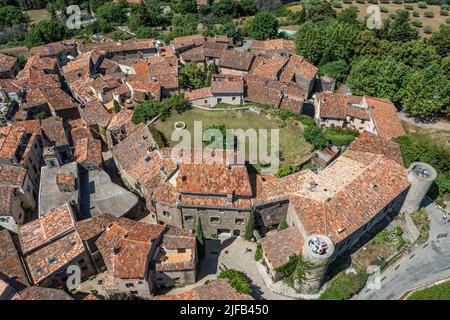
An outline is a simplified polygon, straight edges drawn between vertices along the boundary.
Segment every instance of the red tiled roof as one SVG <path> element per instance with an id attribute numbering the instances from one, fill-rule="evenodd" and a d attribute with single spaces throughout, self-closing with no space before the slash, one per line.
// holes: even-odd
<path id="1" fill-rule="evenodd" d="M 212 96 L 211 89 L 211 87 L 204 87 L 206 88 L 195 89 L 191 91 L 186 91 L 184 94 L 187 100 L 190 101 L 194 101 L 200 99 L 208 98 Z"/>
<path id="2" fill-rule="evenodd" d="M 321 92 L 316 94 L 317 99 L 320 101 L 320 117 L 324 118 L 341 119 L 346 119 L 347 116 L 365 120 L 370 120 L 368 111 L 364 108 L 360 106 L 363 98 L 358 96 L 353 96 L 341 93 Z"/>
<path id="3" fill-rule="evenodd" d="M 272 234 L 268 235 L 260 240 L 261 245 L 264 253 L 274 269 L 282 266 L 287 263 L 290 256 L 297 255 L 301 253 L 303 246 L 304 240 L 297 226 L 292 226 L 288 228 L 281 231 L 276 232 Z"/>
<path id="4" fill-rule="evenodd" d="M 306 60 L 302 56 L 296 55 L 292 55 L 284 68 L 279 80 L 282 81 L 291 81 L 295 75 L 299 75 L 310 82 L 314 78 L 318 71 L 318 68 Z"/>
<path id="5" fill-rule="evenodd" d="M 246 52 L 239 52 L 231 50 L 226 50 L 221 52 L 219 59 L 219 66 L 223 68 L 228 68 L 237 70 L 248 71 L 251 65 L 254 58 L 253 54 Z"/>
<path id="6" fill-rule="evenodd" d="M 0 73 L 6 72 L 10 72 L 15 66 L 17 62 L 17 59 L 14 57 L 9 56 L 2 54 L 0 54 Z"/>
<path id="7" fill-rule="evenodd" d="M 229 166 L 225 164 L 207 164 L 183 163 L 179 165 L 179 172 L 177 178 L 177 191 L 183 193 L 210 194 L 226 195 L 230 194 L 242 196 L 252 196 L 252 191 L 250 181 L 247 169 L 245 166 Z"/>
<path id="8" fill-rule="evenodd" d="M 218 279 L 220 280 L 215 280 L 205 285 L 199 286 L 191 290 L 181 294 L 174 295 L 170 295 L 158 296 L 154 298 L 157 300 L 254 300 L 250 295 L 237 293 L 232 287 L 226 279 Z"/>
<path id="9" fill-rule="evenodd" d="M 75 227 L 80 236 L 82 240 L 87 241 L 100 235 L 116 220 L 114 216 L 108 213 L 104 213 L 87 219 L 76 222 Z"/>
<path id="10" fill-rule="evenodd" d="M 57 238 L 63 234 L 75 228 L 75 222 L 73 214 L 69 204 L 64 204 L 53 209 L 49 212 L 44 213 L 42 217 L 19 227 L 19 232 L 18 232 L 23 253 L 25 254 Z"/>
<path id="11" fill-rule="evenodd" d="M 242 77 L 223 76 L 219 75 L 213 75 L 211 83 L 211 93 L 216 94 L 221 94 L 234 93 L 243 94 L 244 90 L 244 86 Z"/>
<path id="12" fill-rule="evenodd" d="M 394 105 L 391 101 L 383 99 L 370 97 L 365 97 L 366 101 L 369 106 L 369 111 L 373 118 L 378 135 L 383 138 L 388 139 L 394 138 L 403 135 L 405 135 L 405 131 L 397 115 L 397 111 Z"/>
<path id="13" fill-rule="evenodd" d="M 102 103 L 97 100 L 93 100 L 80 107 L 80 114 L 82 118 L 86 125 L 86 126 L 97 125 L 100 127 L 105 128 L 108 126 L 110 119 L 111 121 L 111 116 L 106 110 Z"/>
<path id="14" fill-rule="evenodd" d="M 399 144 L 391 140 L 388 140 L 374 134 L 365 131 L 351 144 L 350 149 L 355 151 L 364 152 L 368 152 L 378 154 L 383 154 L 388 158 L 402 165 L 403 165 L 403 160 Z"/>
<path id="15" fill-rule="evenodd" d="M 19 292 L 14 298 L 14 300 L 36 300 L 43 301 L 47 300 L 51 301 L 60 300 L 73 300 L 73 298 L 63 290 L 59 289 L 48 288 L 35 286 L 31 286 Z"/>
<path id="16" fill-rule="evenodd" d="M 0 274 L 8 278 L 4 280 L 11 280 L 10 285 L 16 286 L 16 284 L 23 285 L 29 285 L 27 278 L 20 259 L 15 246 L 12 239 L 11 235 L 8 230 L 5 229 L 0 231 Z"/>
<path id="17" fill-rule="evenodd" d="M 123 279 L 139 279 L 144 278 L 147 273 L 150 249 L 152 245 L 161 235 L 165 228 L 164 226 L 135 221 L 125 218 L 119 218 L 104 232 L 96 242 L 96 244 L 103 256 L 114 267 L 112 271 L 115 277 Z"/>

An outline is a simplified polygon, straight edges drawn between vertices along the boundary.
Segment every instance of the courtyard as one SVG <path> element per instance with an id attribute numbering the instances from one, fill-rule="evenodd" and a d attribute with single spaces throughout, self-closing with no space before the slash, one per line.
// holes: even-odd
<path id="1" fill-rule="evenodd" d="M 223 125 L 228 129 L 253 129 L 257 131 L 260 129 L 279 129 L 280 165 L 295 164 L 300 164 L 307 160 L 314 148 L 309 143 L 305 141 L 302 135 L 303 129 L 302 125 L 296 122 L 283 123 L 274 115 L 266 114 L 262 109 L 260 114 L 253 111 L 246 110 L 208 111 L 194 108 L 182 114 L 173 112 L 169 118 L 164 121 L 159 120 L 152 125 L 162 133 L 171 147 L 177 143 L 170 142 L 175 123 L 182 120 L 186 125 L 186 129 L 190 132 L 192 139 L 194 136 L 194 121 L 201 121 L 203 131 L 214 125 L 218 126 Z M 270 144 L 271 138 L 270 131 L 268 131 L 268 150 L 270 150 Z M 246 141 L 246 150 L 249 149 L 248 141 Z"/>

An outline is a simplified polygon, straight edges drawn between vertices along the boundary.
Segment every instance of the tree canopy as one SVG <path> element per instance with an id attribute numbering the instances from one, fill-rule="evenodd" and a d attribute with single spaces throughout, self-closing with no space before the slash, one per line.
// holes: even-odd
<path id="1" fill-rule="evenodd" d="M 251 20 L 248 31 L 250 36 L 255 39 L 260 40 L 264 40 L 274 38 L 278 35 L 278 21 L 275 16 L 267 12 L 260 12 Z"/>

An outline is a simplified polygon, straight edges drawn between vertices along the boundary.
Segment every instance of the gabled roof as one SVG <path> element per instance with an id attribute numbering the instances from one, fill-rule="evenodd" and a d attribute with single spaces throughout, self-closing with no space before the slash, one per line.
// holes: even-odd
<path id="1" fill-rule="evenodd" d="M 25 271 L 23 267 L 16 248 L 13 242 L 11 235 L 8 230 L 5 229 L 0 231 L 0 279 L 2 279 L 17 289 L 22 286 L 28 286 L 29 284 Z"/>
<path id="2" fill-rule="evenodd" d="M 379 98 L 369 97 L 365 97 L 366 101 L 369 106 L 369 111 L 373 118 L 378 135 L 383 138 L 388 139 L 394 138 L 406 134 L 404 129 L 397 115 L 397 111 L 393 103 L 389 100 Z"/>
<path id="3" fill-rule="evenodd" d="M 223 68 L 227 68 L 244 71 L 249 71 L 249 70 L 254 58 L 253 54 L 246 52 L 239 52 L 231 50 L 225 50 L 220 53 L 219 62 L 219 66 Z"/>
<path id="4" fill-rule="evenodd" d="M 401 152 L 400 145 L 392 140 L 388 140 L 376 135 L 366 131 L 365 131 L 351 144 L 350 149 L 356 151 L 363 152 L 367 152 L 377 154 L 381 154 L 385 155 L 389 159 L 395 161 L 403 166 L 403 160 Z"/>
<path id="5" fill-rule="evenodd" d="M 70 206 L 66 203 L 47 212 L 40 218 L 19 227 L 19 236 L 23 254 L 25 254 L 60 237 L 67 232 L 72 231 L 75 227 L 75 220 Z"/>
<path id="6" fill-rule="evenodd" d="M 113 270 L 109 270 L 115 277 L 123 279 L 141 279 L 145 277 L 148 271 L 148 263 L 150 250 L 154 242 L 159 238 L 166 227 L 155 224 L 150 224 L 143 222 L 139 222 L 125 218 L 119 218 L 104 232 L 96 242 L 96 244 L 100 251 L 104 259 L 106 259 L 112 267 Z"/>

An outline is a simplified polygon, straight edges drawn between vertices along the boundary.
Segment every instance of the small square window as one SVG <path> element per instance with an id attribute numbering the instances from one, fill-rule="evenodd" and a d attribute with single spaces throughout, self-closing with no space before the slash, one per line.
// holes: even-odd
<path id="1" fill-rule="evenodd" d="M 216 223 L 216 224 L 220 223 L 220 218 L 218 217 L 210 217 L 210 223 Z"/>

